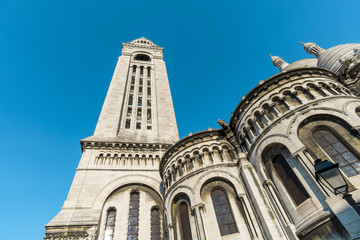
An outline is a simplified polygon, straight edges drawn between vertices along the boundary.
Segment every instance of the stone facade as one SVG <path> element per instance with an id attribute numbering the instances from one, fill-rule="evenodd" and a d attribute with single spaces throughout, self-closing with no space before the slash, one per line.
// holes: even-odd
<path id="1" fill-rule="evenodd" d="M 58 240 L 68 240 L 177 239 L 225 239 L 360 239 L 360 212 L 357 206 L 360 201 L 360 135 L 359 44 L 340 45 L 326 50 L 312 43 L 304 43 L 304 49 L 318 59 L 305 59 L 289 64 L 278 57 L 272 57 L 273 64 L 282 72 L 260 83 L 244 97 L 235 109 L 229 122 L 218 121 L 222 129 L 201 131 L 179 140 L 175 117 L 162 49 L 144 37 L 124 44 L 94 135 L 81 141 L 83 153 L 68 196 L 62 209 L 46 227 L 45 239 Z M 319 184 L 315 178 L 314 164 L 316 159 L 327 159 L 339 163 L 349 187 L 352 203 Z"/>

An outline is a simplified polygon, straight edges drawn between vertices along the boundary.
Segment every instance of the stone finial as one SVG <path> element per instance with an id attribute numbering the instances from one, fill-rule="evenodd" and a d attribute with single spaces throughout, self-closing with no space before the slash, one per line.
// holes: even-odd
<path id="1" fill-rule="evenodd" d="M 282 59 L 281 57 L 275 56 L 270 55 L 271 59 L 272 62 L 275 67 L 279 68 L 279 69 L 282 73 L 289 64 Z"/>
<path id="2" fill-rule="evenodd" d="M 314 55 L 316 57 L 318 57 L 319 53 L 322 53 L 320 52 L 324 51 L 326 50 L 322 48 L 317 45 L 318 44 L 312 43 L 311 42 L 305 43 L 301 42 L 301 43 L 304 47 L 305 51 L 309 54 Z"/>
<path id="3" fill-rule="evenodd" d="M 228 124 L 223 120 L 218 119 L 217 122 L 222 128 L 227 128 L 228 126 Z"/>

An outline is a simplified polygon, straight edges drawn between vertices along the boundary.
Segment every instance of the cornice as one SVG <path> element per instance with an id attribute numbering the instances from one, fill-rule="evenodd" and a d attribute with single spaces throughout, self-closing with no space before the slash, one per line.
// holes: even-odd
<path id="1" fill-rule="evenodd" d="M 212 139 L 210 140 L 216 139 L 220 136 L 227 140 L 227 139 L 223 130 L 221 129 L 218 129 L 214 130 L 207 130 L 195 133 L 188 136 L 180 140 L 174 144 L 169 148 L 168 148 L 163 156 L 160 161 L 160 166 L 159 168 L 161 177 L 162 175 L 162 171 L 168 159 L 172 157 L 173 154 L 180 151 L 184 148 L 186 148 L 192 145 L 202 142 L 205 137 L 209 137 Z M 196 140 L 201 140 L 199 141 Z"/>
<path id="2" fill-rule="evenodd" d="M 294 69 L 287 71 L 281 72 L 271 77 L 264 81 L 261 81 L 261 83 L 255 87 L 245 96 L 244 95 L 242 99 L 236 107 L 231 116 L 229 123 L 230 128 L 234 130 L 234 120 L 236 120 L 236 113 L 248 107 L 248 105 L 252 104 L 252 101 L 257 98 L 262 91 L 266 91 L 270 86 L 278 84 L 280 81 L 284 80 L 291 81 L 295 81 L 303 78 L 316 77 L 329 77 L 334 79 L 334 80 L 338 79 L 335 74 L 326 69 L 315 67 L 310 67 L 308 68 L 302 68 Z"/>
<path id="3" fill-rule="evenodd" d="M 150 49 L 161 50 L 163 53 L 164 48 L 162 47 L 160 47 L 156 45 L 141 45 L 133 43 L 122 43 L 122 47 L 139 48 Z"/>
<path id="4" fill-rule="evenodd" d="M 172 144 L 156 143 L 140 143 L 118 142 L 112 142 L 94 141 L 80 140 L 82 151 L 86 149 L 91 149 L 112 150 L 120 150 L 139 151 L 164 151 L 169 148 Z"/>

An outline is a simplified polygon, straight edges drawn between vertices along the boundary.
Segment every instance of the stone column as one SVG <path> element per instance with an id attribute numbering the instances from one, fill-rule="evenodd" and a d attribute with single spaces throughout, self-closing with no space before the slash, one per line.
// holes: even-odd
<path id="1" fill-rule="evenodd" d="M 269 179 L 264 181 L 264 184 L 263 184 L 269 195 L 269 199 L 272 203 L 274 207 L 276 213 L 278 217 L 278 219 L 282 225 L 288 237 L 293 240 L 297 240 L 298 238 L 296 234 L 296 229 L 287 211 L 283 206 L 280 201 L 278 197 L 279 195 L 276 188 L 271 180 L 270 181 Z"/>
<path id="2" fill-rule="evenodd" d="M 255 216 L 251 216 L 249 211 L 247 210 L 252 208 L 245 202 L 246 196 L 247 195 L 242 194 L 238 194 L 238 198 L 240 209 L 245 220 L 251 239 L 255 240 L 262 239 L 262 237 L 259 238 L 260 230 L 257 225 Z"/>
<path id="3" fill-rule="evenodd" d="M 271 120 L 270 120 L 264 110 L 263 111 L 262 110 L 260 114 L 266 119 L 267 123 L 268 124 L 264 123 L 265 125 L 265 127 L 269 125 L 270 125 Z"/>
<path id="4" fill-rule="evenodd" d="M 261 223 L 265 239 L 288 239 L 283 228 L 282 228 L 274 214 L 271 209 L 271 207 L 263 190 L 256 173 L 255 173 L 253 168 L 246 158 L 245 154 L 240 154 L 240 162 L 239 166 L 240 176 L 243 181 L 253 205 L 254 210 L 258 216 L 259 220 Z"/>
<path id="5" fill-rule="evenodd" d="M 347 231 L 350 235 L 352 240 L 353 239 L 360 239 L 360 217 L 358 213 L 349 203 L 350 202 L 345 199 L 347 197 L 346 195 L 343 199 L 341 196 L 337 195 L 336 196 L 332 196 L 331 198 L 326 199 L 326 201 L 333 212 Z"/>
<path id="6" fill-rule="evenodd" d="M 213 163 L 212 159 L 209 152 L 208 151 L 204 151 L 203 153 L 204 155 L 204 163 L 207 165 L 212 165 Z"/>
<path id="7" fill-rule="evenodd" d="M 175 240 L 175 234 L 174 227 L 175 227 L 173 223 L 169 223 L 167 226 L 167 230 L 166 228 L 168 235 L 168 240 Z"/>
<path id="8" fill-rule="evenodd" d="M 194 213 L 196 228 L 197 232 L 198 230 L 198 235 L 199 239 L 197 240 L 206 240 L 206 237 L 204 227 L 204 223 L 202 218 L 201 209 L 202 209 L 204 205 L 201 203 L 200 203 L 191 207 L 191 208 Z"/>

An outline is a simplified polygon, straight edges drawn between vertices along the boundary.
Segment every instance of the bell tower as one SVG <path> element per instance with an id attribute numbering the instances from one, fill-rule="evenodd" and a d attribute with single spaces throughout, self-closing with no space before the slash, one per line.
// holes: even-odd
<path id="1" fill-rule="evenodd" d="M 158 46 L 146 38 L 142 37 L 131 42 L 122 44 L 122 54 L 119 58 L 113 76 L 94 134 L 86 139 L 81 140 L 82 154 L 74 179 L 67 198 L 61 210 L 46 226 L 46 235 L 44 239 L 56 240 L 61 239 L 149 239 L 153 236 L 163 235 L 164 231 L 161 226 L 163 221 L 162 186 L 159 174 L 159 161 L 166 149 L 179 139 L 176 121 L 166 69 L 163 59 L 163 48 Z M 159 228 L 153 227 L 154 222 L 159 224 Z M 159 220 L 152 220 L 155 213 Z M 159 229 L 159 233 L 152 230 Z"/>

